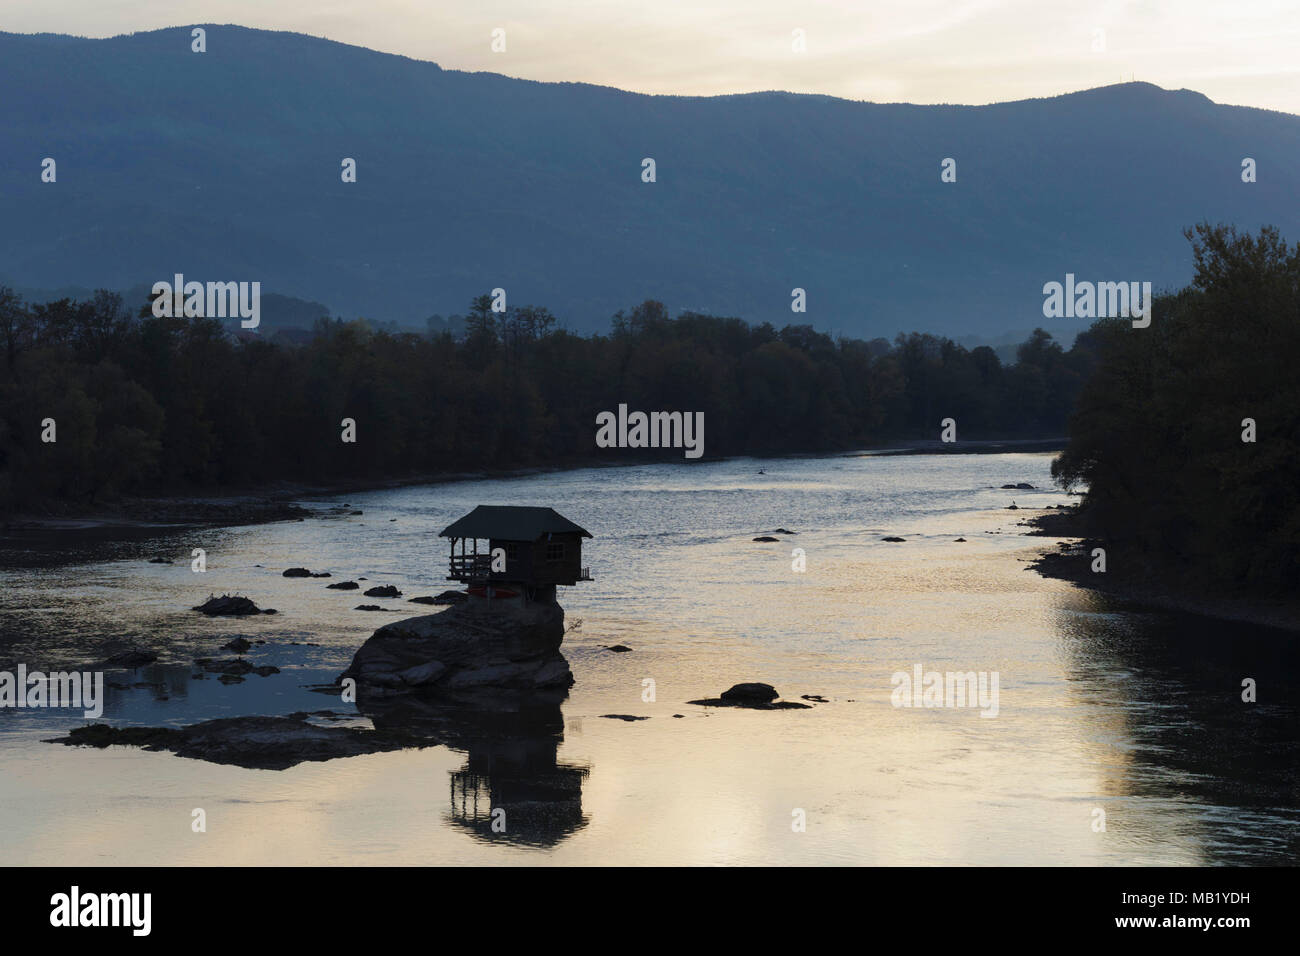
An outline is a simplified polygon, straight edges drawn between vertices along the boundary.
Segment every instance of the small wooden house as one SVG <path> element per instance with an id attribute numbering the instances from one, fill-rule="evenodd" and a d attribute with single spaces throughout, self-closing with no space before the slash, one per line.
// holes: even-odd
<path id="1" fill-rule="evenodd" d="M 440 537 L 449 538 L 451 549 L 448 579 L 466 583 L 471 594 L 504 597 L 523 596 L 525 600 L 554 600 L 556 585 L 572 586 L 578 582 L 591 580 L 589 568 L 582 565 L 582 539 L 593 537 L 589 532 L 548 507 L 480 506 L 442 530 Z"/>

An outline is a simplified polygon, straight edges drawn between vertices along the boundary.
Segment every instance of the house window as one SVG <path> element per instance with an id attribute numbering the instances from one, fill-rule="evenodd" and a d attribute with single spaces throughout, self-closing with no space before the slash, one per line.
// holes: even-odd
<path id="1" fill-rule="evenodd" d="M 559 562 L 564 560 L 565 552 L 565 545 L 562 543 L 548 543 L 546 549 L 546 558 L 548 562 Z"/>

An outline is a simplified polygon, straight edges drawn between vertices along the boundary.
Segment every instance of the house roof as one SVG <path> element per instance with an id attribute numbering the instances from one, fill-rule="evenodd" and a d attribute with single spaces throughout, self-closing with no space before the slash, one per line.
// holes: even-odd
<path id="1" fill-rule="evenodd" d="M 497 539 L 511 541 L 536 541 L 549 533 L 577 534 L 588 538 L 593 537 L 590 533 L 549 507 L 503 506 L 480 505 L 468 514 L 454 522 L 440 533 L 440 537 Z"/>

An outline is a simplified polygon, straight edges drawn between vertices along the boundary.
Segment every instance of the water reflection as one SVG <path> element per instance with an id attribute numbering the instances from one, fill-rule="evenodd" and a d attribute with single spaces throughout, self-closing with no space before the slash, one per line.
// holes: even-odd
<path id="1" fill-rule="evenodd" d="M 1267 628 L 1179 614 L 1146 612 L 1094 596 L 1084 606 L 1062 609 L 1059 622 L 1067 666 L 1076 682 L 1072 692 L 1085 706 L 1100 765 L 1108 770 L 1101 798 L 1142 798 L 1155 806 L 1167 801 L 1178 810 L 1164 825 L 1191 829 L 1207 863 L 1294 864 L 1300 856 L 1300 649 L 1288 633 Z M 1243 702 L 1243 680 L 1257 684 L 1257 702 Z"/>
<path id="2" fill-rule="evenodd" d="M 485 842 L 504 842 L 551 848 L 588 824 L 582 805 L 582 788 L 590 769 L 586 766 L 559 762 L 557 754 L 565 735 L 561 704 L 568 692 L 540 694 L 498 694 L 469 703 L 415 697 L 358 699 L 358 709 L 373 721 L 376 730 L 427 735 L 450 748 L 467 753 L 466 765 L 450 774 L 450 807 L 445 819 Z"/>

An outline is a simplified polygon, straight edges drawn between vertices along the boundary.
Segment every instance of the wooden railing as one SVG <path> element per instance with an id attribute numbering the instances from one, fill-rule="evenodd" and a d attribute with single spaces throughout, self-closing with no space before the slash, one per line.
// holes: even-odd
<path id="1" fill-rule="evenodd" d="M 505 574 L 494 574 L 492 570 L 492 558 L 488 553 L 478 555 L 454 555 L 450 558 L 448 579 L 462 580 L 471 578 L 484 580 L 505 578 Z M 576 580 L 581 581 L 592 581 L 591 570 L 589 566 L 580 567 Z"/>
<path id="2" fill-rule="evenodd" d="M 487 576 L 491 571 L 492 560 L 491 555 L 454 555 L 450 557 L 449 577 L 454 578 L 466 576 Z"/>

